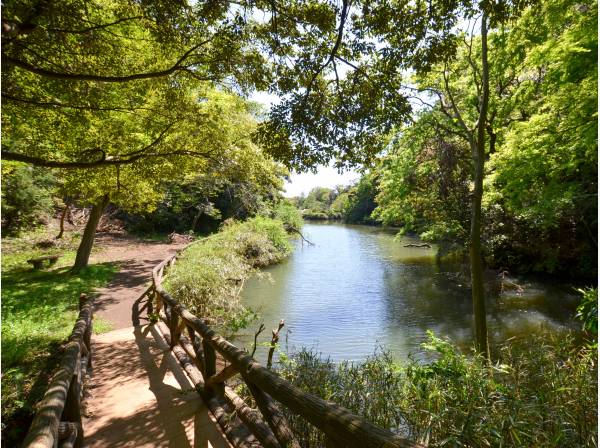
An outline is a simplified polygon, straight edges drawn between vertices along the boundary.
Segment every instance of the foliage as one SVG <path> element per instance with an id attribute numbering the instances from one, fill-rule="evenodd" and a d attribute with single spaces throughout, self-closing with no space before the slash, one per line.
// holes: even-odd
<path id="1" fill-rule="evenodd" d="M 281 200 L 278 204 L 274 206 L 273 213 L 273 218 L 282 222 L 283 222 L 285 228 L 289 230 L 301 230 L 303 225 L 303 221 L 302 216 L 298 209 L 290 202 L 286 200 Z"/>
<path id="2" fill-rule="evenodd" d="M 306 197 L 302 196 L 295 198 L 295 204 L 301 211 L 302 217 L 308 220 L 316 220 L 339 219 L 341 214 L 332 208 L 332 205 L 339 194 L 340 188 L 334 190 L 329 188 L 321 187 L 316 187 L 311 189 Z"/>
<path id="3" fill-rule="evenodd" d="M 375 200 L 377 184 L 377 180 L 374 174 L 365 174 L 360 179 L 357 184 L 347 190 L 347 199 L 342 210 L 343 218 L 345 222 L 352 223 L 376 223 L 376 219 L 371 216 L 376 206 Z"/>
<path id="4" fill-rule="evenodd" d="M 424 239 L 456 241 L 465 242 L 468 237 L 470 217 L 468 201 L 470 166 L 465 145 L 455 139 L 441 139 L 430 125 L 430 113 L 424 112 L 414 125 L 403 129 L 401 136 L 392 142 L 390 152 L 383 158 L 378 167 L 381 180 L 377 200 L 378 206 L 374 214 L 386 224 L 403 226 L 404 230 L 418 232 Z"/>
<path id="5" fill-rule="evenodd" d="M 131 230 L 140 232 L 169 232 L 173 231 L 202 233 L 216 230 L 219 224 L 229 218 L 244 219 L 268 212 L 273 201 L 280 196 L 283 183 L 282 178 L 287 173 L 280 164 L 276 163 L 255 145 L 249 145 L 241 150 L 231 151 L 217 164 L 211 164 L 201 173 L 182 174 L 181 178 L 170 179 L 162 182 L 161 186 L 164 190 L 164 197 L 156 204 L 156 211 L 135 214 L 127 213 L 121 214 Z M 251 121 L 251 117 L 246 116 L 240 111 L 239 119 Z"/>
<path id="6" fill-rule="evenodd" d="M 77 276 L 70 274 L 65 266 L 48 271 L 31 271 L 25 260 L 34 255 L 38 256 L 50 253 L 32 249 L 26 250 L 13 244 L 3 244 L 2 271 L 2 396 L 3 444 L 17 446 L 21 441 L 35 410 L 34 406 L 44 394 L 50 377 L 60 360 L 60 345 L 71 332 L 78 312 L 78 298 L 81 293 L 91 293 L 96 288 L 106 286 L 117 270 L 115 266 L 107 263 L 94 265 L 80 272 Z M 73 252 L 67 252 L 58 261 L 58 266 L 63 266 L 73 260 Z M 95 318 L 95 332 L 109 330 L 107 323 Z M 16 251 L 12 254 L 11 247 Z"/>
<path id="7" fill-rule="evenodd" d="M 53 210 L 52 192 L 55 186 L 55 181 L 52 173 L 41 169 L 12 162 L 4 162 L 2 166 L 2 228 L 4 232 L 12 233 L 31 228 L 43 222 Z"/>
<path id="8" fill-rule="evenodd" d="M 589 199 L 597 196 L 597 92 L 591 87 L 597 76 L 597 9 L 594 1 L 583 4 L 568 0 L 546 0 L 541 3 L 525 8 L 519 17 L 493 29 L 489 36 L 491 97 L 487 133 L 489 161 L 484 182 L 483 210 L 484 214 L 484 253 L 491 264 L 521 271 L 561 273 L 573 276 L 595 277 L 596 265 L 597 201 Z M 434 92 L 441 92 L 437 102 L 421 96 L 426 107 L 417 114 L 413 123 L 399 128 L 378 168 L 381 178 L 376 214 L 384 223 L 403 225 L 405 229 L 420 232 L 423 238 L 466 245 L 469 231 L 469 198 L 473 191 L 469 149 L 461 134 L 459 122 L 443 111 L 448 107 L 449 93 L 467 122 L 473 122 L 477 113 L 477 77 L 463 76 L 480 57 L 478 39 L 465 34 L 456 44 L 456 58 L 433 71 L 415 75 L 415 81 L 418 88 L 436 97 Z"/>
<path id="9" fill-rule="evenodd" d="M 428 441 L 429 446 L 596 446 L 597 438 L 597 355 L 594 350 L 579 347 L 569 338 L 554 338 L 549 342 L 542 337 L 531 341 L 512 341 L 501 349 L 498 361 L 490 367 L 479 356 L 469 357 L 461 354 L 448 342 L 431 335 L 425 347 L 437 356 L 434 362 L 424 364 L 411 360 L 401 363 L 395 362 L 385 350 L 375 354 L 364 362 L 335 364 L 321 358 L 314 352 L 302 351 L 289 358 L 285 357 L 280 370 L 281 375 L 304 390 L 336 402 L 379 426 L 390 428 L 413 440 Z M 288 415 L 294 430 L 304 447 L 323 446 L 322 435 L 298 416 Z"/>
<path id="10" fill-rule="evenodd" d="M 199 241 L 186 249 L 176 264 L 168 273 L 164 287 L 193 313 L 228 332 L 233 332 L 248 325 L 255 314 L 240 302 L 240 293 L 244 283 L 257 268 L 264 267 L 281 261 L 292 250 L 287 234 L 281 221 L 263 217 L 256 217 L 244 222 L 226 221 L 218 233 Z"/>
<path id="11" fill-rule="evenodd" d="M 348 223 L 373 223 L 377 222 L 371 215 L 375 207 L 376 186 L 377 182 L 374 174 L 365 174 L 356 184 L 346 187 L 340 185 L 333 189 L 318 187 L 313 188 L 306 197 L 302 196 L 294 198 L 295 205 L 302 211 L 303 218 L 311 220 L 341 219 Z"/>
<path id="12" fill-rule="evenodd" d="M 585 288 L 577 290 L 582 296 L 580 304 L 577 309 L 577 313 L 576 317 L 582 321 L 583 330 L 590 333 L 597 338 L 598 326 L 598 288 Z"/>

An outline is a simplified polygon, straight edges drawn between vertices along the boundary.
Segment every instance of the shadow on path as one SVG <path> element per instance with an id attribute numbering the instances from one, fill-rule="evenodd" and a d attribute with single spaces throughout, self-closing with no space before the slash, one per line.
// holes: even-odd
<path id="1" fill-rule="evenodd" d="M 158 337 L 153 326 L 140 326 L 105 334 L 97 338 L 95 345 L 95 368 L 91 401 L 94 415 L 85 421 L 86 447 L 150 447 L 219 448 L 229 446 L 216 424 L 212 421 L 206 408 L 182 369 L 162 339 Z"/>

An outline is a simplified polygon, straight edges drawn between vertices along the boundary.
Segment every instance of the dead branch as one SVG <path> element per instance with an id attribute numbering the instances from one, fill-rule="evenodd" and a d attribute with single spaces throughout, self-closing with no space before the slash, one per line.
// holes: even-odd
<path id="1" fill-rule="evenodd" d="M 272 330 L 272 338 L 270 347 L 268 355 L 267 366 L 268 369 L 271 369 L 272 365 L 272 360 L 274 352 L 275 349 L 279 339 L 279 334 L 285 323 L 283 319 L 281 319 L 279 323 L 278 328 Z"/>
<path id="2" fill-rule="evenodd" d="M 260 334 L 264 331 L 265 327 L 266 326 L 262 323 L 261 323 L 257 332 L 256 333 L 255 332 L 254 339 L 253 349 L 251 355 L 253 358 L 257 348 L 257 339 Z"/>
<path id="3" fill-rule="evenodd" d="M 286 226 L 286 230 L 289 232 L 298 234 L 302 239 L 302 240 L 310 245 L 312 245 L 314 246 L 315 244 L 305 238 L 304 236 L 297 228 L 289 226 Z"/>

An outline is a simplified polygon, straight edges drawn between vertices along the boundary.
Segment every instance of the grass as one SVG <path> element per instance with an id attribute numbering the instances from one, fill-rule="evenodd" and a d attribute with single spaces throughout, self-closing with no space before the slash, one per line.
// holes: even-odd
<path id="1" fill-rule="evenodd" d="M 37 233 L 21 238 L 3 239 L 2 274 L 2 363 L 2 430 L 3 446 L 18 446 L 27 429 L 34 410 L 34 405 L 43 396 L 51 376 L 60 359 L 60 346 L 72 330 L 78 311 L 78 298 L 81 293 L 90 293 L 96 288 L 105 286 L 117 271 L 117 267 L 109 263 L 92 265 L 75 275 L 68 272 L 75 255 L 74 246 L 77 236 L 69 236 L 59 247 L 40 249 L 34 246 L 39 237 Z M 50 254 L 62 254 L 53 269 L 35 271 L 25 262 L 28 258 Z M 94 319 L 94 332 L 109 331 L 110 325 L 106 322 Z"/>
<path id="2" fill-rule="evenodd" d="M 187 248 L 166 277 L 165 288 L 179 301 L 188 307 L 192 313 L 209 320 L 211 324 L 227 334 L 231 334 L 248 325 L 256 315 L 240 303 L 240 293 L 246 279 L 259 268 L 281 261 L 291 250 L 289 238 L 282 221 L 263 217 L 256 217 L 244 222 L 229 222 L 223 226 L 220 232 Z"/>
<path id="3" fill-rule="evenodd" d="M 340 404 L 379 426 L 391 429 L 409 439 L 424 442 L 431 447 L 530 447 L 597 447 L 597 350 L 593 347 L 577 345 L 570 337 L 539 336 L 506 342 L 495 365 L 488 366 L 480 357 L 463 355 L 448 342 L 431 336 L 425 347 L 437 353 L 437 359 L 427 365 L 415 361 L 397 362 L 385 351 L 378 352 L 364 362 L 335 364 L 313 352 L 303 350 L 289 358 L 284 356 L 279 374 L 304 390 Z M 306 448 L 326 446 L 322 434 L 300 417 L 290 414 L 288 419 L 302 446 Z"/>

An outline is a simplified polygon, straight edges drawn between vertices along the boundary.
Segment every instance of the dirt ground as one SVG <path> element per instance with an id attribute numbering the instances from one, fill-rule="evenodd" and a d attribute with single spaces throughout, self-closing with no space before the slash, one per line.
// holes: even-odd
<path id="1" fill-rule="evenodd" d="M 108 286 L 97 291 L 98 295 L 95 301 L 95 315 L 111 323 L 114 329 L 126 328 L 133 326 L 135 322 L 134 303 L 142 294 L 151 282 L 151 269 L 161 261 L 185 246 L 185 244 L 171 244 L 163 242 L 145 241 L 129 236 L 118 236 L 110 234 L 97 234 L 95 244 L 100 250 L 93 254 L 91 258 L 91 263 L 113 262 L 119 263 L 120 269 Z"/>

